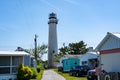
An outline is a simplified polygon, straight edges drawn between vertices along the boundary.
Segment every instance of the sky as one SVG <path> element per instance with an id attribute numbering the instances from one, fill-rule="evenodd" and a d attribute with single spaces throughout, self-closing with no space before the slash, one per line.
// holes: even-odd
<path id="1" fill-rule="evenodd" d="M 38 40 L 38 45 L 47 44 L 48 44 L 48 18 L 49 14 L 53 12 L 56 13 L 58 19 L 57 30 L 58 40 L 58 44 L 59 48 L 63 46 L 62 45 L 64 42 L 66 45 L 73 42 L 78 42 L 82 40 L 87 44 L 87 47 L 96 47 L 108 32 L 120 32 L 120 0 L 0 0 L 0 37 L 1 35 L 0 42 L 0 50 L 15 50 L 18 46 L 22 47 L 26 49 L 33 48 L 34 46 L 34 35 L 36 34 L 38 35 L 37 42 Z"/>

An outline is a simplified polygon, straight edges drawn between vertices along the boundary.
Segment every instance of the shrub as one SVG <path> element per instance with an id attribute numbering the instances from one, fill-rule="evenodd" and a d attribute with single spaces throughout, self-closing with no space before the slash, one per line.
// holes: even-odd
<path id="1" fill-rule="evenodd" d="M 31 69 L 33 73 L 31 77 L 31 79 L 36 79 L 37 75 L 37 71 L 33 68 L 31 68 Z"/>
<path id="2" fill-rule="evenodd" d="M 40 67 L 37 67 L 37 71 L 39 74 L 40 70 Z"/>
<path id="3" fill-rule="evenodd" d="M 19 68 L 18 66 L 17 79 L 20 80 L 30 80 L 30 79 L 32 75 L 32 70 L 27 66 L 22 65 L 24 64 L 20 64 Z"/>

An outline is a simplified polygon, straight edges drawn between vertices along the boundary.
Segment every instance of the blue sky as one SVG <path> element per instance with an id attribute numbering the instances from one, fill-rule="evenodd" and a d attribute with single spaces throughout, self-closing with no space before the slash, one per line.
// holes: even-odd
<path id="1" fill-rule="evenodd" d="M 1 35 L 0 42 L 0 50 L 15 50 L 17 46 L 20 46 L 24 48 L 30 48 L 34 47 L 34 43 L 33 38 L 34 40 L 34 35 L 37 34 L 38 36 L 38 44 L 40 45 L 44 43 L 47 44 L 48 42 L 48 17 L 49 13 L 53 12 L 57 14 L 57 17 L 59 21 L 57 26 L 58 36 L 58 42 L 59 48 L 64 43 L 68 44 L 68 43 L 81 41 L 82 39 L 88 46 L 92 46 L 95 48 L 104 37 L 105 36 L 107 32 L 120 32 L 120 0 L 0 0 L 0 37 Z"/>

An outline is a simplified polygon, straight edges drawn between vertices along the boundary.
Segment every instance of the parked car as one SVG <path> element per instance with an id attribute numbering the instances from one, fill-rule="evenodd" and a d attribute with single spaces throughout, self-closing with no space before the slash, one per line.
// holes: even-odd
<path id="1" fill-rule="evenodd" d="M 76 66 L 74 69 L 70 70 L 69 74 L 74 76 L 78 76 L 87 75 L 87 73 L 90 68 L 87 66 Z"/>
<path id="2" fill-rule="evenodd" d="M 96 69 L 92 69 L 94 70 L 89 70 L 87 73 L 87 80 L 97 80 Z"/>

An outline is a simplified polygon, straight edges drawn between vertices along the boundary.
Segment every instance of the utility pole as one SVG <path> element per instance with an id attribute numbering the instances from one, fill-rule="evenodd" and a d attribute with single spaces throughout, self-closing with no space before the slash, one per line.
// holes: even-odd
<path id="1" fill-rule="evenodd" d="M 34 42 L 35 44 L 35 55 L 36 65 L 37 63 L 37 37 L 39 37 L 35 34 Z"/>

